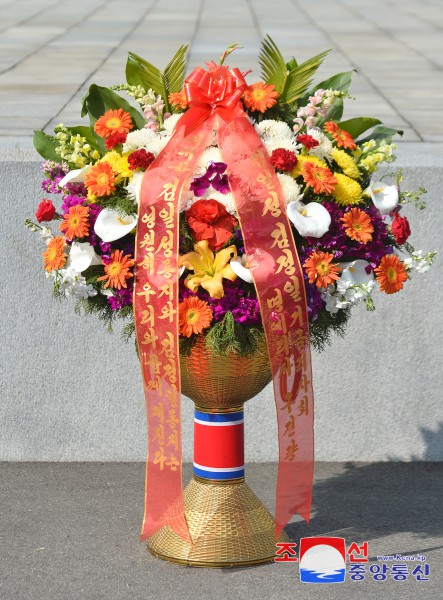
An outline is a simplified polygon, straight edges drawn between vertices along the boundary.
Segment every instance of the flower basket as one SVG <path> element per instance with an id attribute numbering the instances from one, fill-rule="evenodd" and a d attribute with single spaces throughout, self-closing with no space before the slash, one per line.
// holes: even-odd
<path id="1" fill-rule="evenodd" d="M 164 559 L 196 566 L 239 566 L 274 560 L 276 543 L 288 541 L 283 528 L 296 512 L 309 522 L 313 471 L 313 404 L 311 349 L 323 350 L 334 332 L 343 334 L 353 306 L 362 302 L 372 311 L 374 286 L 389 295 L 400 292 L 413 271 L 426 272 L 436 253 L 424 254 L 411 246 L 409 222 L 401 213 L 402 205 L 411 202 L 423 210 L 423 188 L 409 193 L 401 188 L 403 173 L 374 175 L 382 164 L 394 161 L 392 137 L 400 132 L 371 117 L 342 119 L 352 73 L 340 73 L 312 86 L 314 74 L 326 56 L 325 51 L 299 65 L 293 57 L 287 62 L 269 35 L 260 46 L 262 80 L 248 85 L 245 74 L 224 64 L 237 45 L 229 46 L 220 59 L 185 76 L 186 45 L 180 48 L 163 71 L 131 52 L 126 69 L 127 83 L 108 88 L 92 85 L 83 101 L 82 116 L 89 116 L 89 126 L 56 126 L 53 136 L 36 130 L 34 145 L 45 160 L 43 190 L 55 197 L 42 199 L 34 220 L 25 224 L 44 239 L 43 265 L 56 297 L 75 297 L 77 312 L 94 313 L 110 325 L 117 319 L 126 320 L 122 335 L 127 341 L 135 331 L 145 393 L 148 428 L 148 456 L 142 540 L 148 540 L 151 552 Z M 278 425 L 279 459 L 275 518 L 270 515 L 244 481 L 243 405 L 273 380 Z M 181 391 L 195 403 L 194 477 L 183 494 L 181 477 Z M 131 96 L 133 105 L 122 97 L 120 91 Z"/>

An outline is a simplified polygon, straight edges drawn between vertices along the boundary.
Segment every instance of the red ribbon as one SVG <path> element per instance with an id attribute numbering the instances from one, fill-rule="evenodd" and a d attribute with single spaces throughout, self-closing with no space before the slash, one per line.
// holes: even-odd
<path id="1" fill-rule="evenodd" d="M 148 454 L 146 476 L 145 513 L 142 530 L 142 539 L 148 538 L 164 525 L 168 525 L 184 539 L 190 542 L 184 511 L 181 475 L 181 428 L 180 405 L 180 374 L 178 344 L 178 207 L 183 186 L 188 185 L 200 156 L 212 136 L 214 128 L 218 131 L 218 143 L 223 159 L 226 163 L 249 262 L 261 308 L 273 378 L 279 435 L 279 468 L 277 480 L 276 537 L 296 511 L 309 522 L 313 471 L 313 399 L 307 304 L 302 270 L 286 212 L 283 194 L 266 150 L 243 110 L 239 100 L 247 84 L 240 72 L 209 63 L 209 71 L 198 68 L 186 79 L 185 88 L 190 107 L 177 124 L 173 137 L 143 177 L 137 236 L 134 305 L 136 330 L 145 390 L 148 428 Z"/>

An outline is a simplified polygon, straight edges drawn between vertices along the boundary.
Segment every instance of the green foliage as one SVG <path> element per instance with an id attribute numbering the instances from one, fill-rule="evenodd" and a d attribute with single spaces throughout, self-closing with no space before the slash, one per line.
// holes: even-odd
<path id="1" fill-rule="evenodd" d="M 180 214 L 179 223 L 180 247 L 181 252 L 187 253 L 193 251 L 195 242 L 192 236 L 183 213 Z"/>
<path id="2" fill-rule="evenodd" d="M 206 345 L 214 354 L 225 355 L 234 352 L 242 356 L 247 356 L 252 354 L 256 351 L 259 344 L 264 338 L 265 335 L 262 328 L 251 326 L 244 326 L 235 322 L 232 312 L 228 311 L 222 320 L 211 327 L 206 336 Z"/>
<path id="3" fill-rule="evenodd" d="M 34 146 L 37 152 L 46 160 L 51 160 L 57 163 L 61 163 L 62 157 L 55 151 L 58 145 L 58 141 L 52 136 L 50 136 L 39 130 L 35 130 L 34 133 L 33 140 Z"/>
<path id="4" fill-rule="evenodd" d="M 403 135 L 403 131 L 398 129 L 389 128 L 381 125 L 375 128 L 369 135 L 357 141 L 358 145 L 360 145 L 366 142 L 373 140 L 385 141 L 388 144 L 390 144 L 394 135 Z"/>
<path id="5" fill-rule="evenodd" d="M 426 202 L 420 197 L 428 192 L 422 185 L 417 190 L 413 191 L 404 191 L 400 189 L 400 185 L 403 181 L 404 177 L 402 168 L 396 174 L 396 183 L 399 190 L 399 198 L 401 204 L 412 204 L 419 210 L 424 210 L 426 207 Z"/>
<path id="6" fill-rule="evenodd" d="M 168 64 L 163 72 L 146 60 L 131 52 L 129 54 L 126 69 L 126 77 L 128 84 L 135 86 L 140 85 L 147 90 L 151 89 L 157 94 L 161 96 L 165 104 L 165 112 L 174 112 L 174 108 L 169 105 L 169 94 L 179 92 L 183 87 L 185 75 L 186 60 L 185 57 L 188 46 L 183 45 L 178 50 Z"/>
<path id="7" fill-rule="evenodd" d="M 381 122 L 379 119 L 367 117 L 357 117 L 339 123 L 339 127 L 347 132 L 355 139 L 363 133 L 376 125 L 381 124 Z"/>
<path id="8" fill-rule="evenodd" d="M 331 336 L 332 331 L 341 337 L 344 337 L 346 329 L 346 325 L 351 313 L 350 308 L 346 309 L 340 309 L 337 313 L 333 314 L 325 310 L 318 312 L 318 319 L 310 325 L 310 338 L 312 347 L 318 352 L 325 350 L 327 346 L 331 344 Z"/>
<path id="9" fill-rule="evenodd" d="M 114 196 L 113 195 L 106 197 L 100 197 L 100 206 L 109 209 L 114 210 L 120 215 L 118 216 L 124 217 L 128 215 L 131 216 L 137 213 L 137 205 L 135 201 L 128 195 L 124 196 Z"/>
<path id="10" fill-rule="evenodd" d="M 259 58 L 259 63 L 262 69 L 262 77 L 265 83 L 274 85 L 279 94 L 279 103 L 289 105 L 294 104 L 298 99 L 302 97 L 312 82 L 314 75 L 328 53 L 329 49 L 311 58 L 299 65 L 293 56 L 287 63 L 286 63 L 280 51 L 275 43 L 268 34 L 262 42 Z"/>

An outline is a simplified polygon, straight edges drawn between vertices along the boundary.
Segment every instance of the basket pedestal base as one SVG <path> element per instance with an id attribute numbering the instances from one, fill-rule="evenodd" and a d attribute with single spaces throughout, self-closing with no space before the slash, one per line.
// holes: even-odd
<path id="1" fill-rule="evenodd" d="M 165 526 L 149 539 L 148 546 L 150 552 L 157 557 L 169 561 L 199 567 L 232 567 L 247 566 L 273 561 L 276 552 L 275 523 L 271 515 L 244 481 L 236 483 L 210 483 L 193 478 L 184 492 L 185 513 L 193 543 L 191 548 L 175 532 Z M 289 542 L 286 532 L 281 533 L 278 542 Z"/>

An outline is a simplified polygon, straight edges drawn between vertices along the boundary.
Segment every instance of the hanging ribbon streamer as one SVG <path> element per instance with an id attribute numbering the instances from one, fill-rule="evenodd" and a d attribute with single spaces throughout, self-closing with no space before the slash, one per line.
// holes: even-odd
<path id="1" fill-rule="evenodd" d="M 276 537 L 296 511 L 309 522 L 313 469 L 313 399 L 308 317 L 303 275 L 285 208 L 283 194 L 265 148 L 246 116 L 239 101 L 247 84 L 240 72 L 208 63 L 208 72 L 199 67 L 186 79 L 185 89 L 190 107 L 177 124 L 174 135 L 143 177 L 136 244 L 136 265 L 134 299 L 135 324 L 145 392 L 148 430 L 148 454 L 146 472 L 145 510 L 141 538 L 146 540 L 165 524 L 191 544 L 184 512 L 182 476 L 180 377 L 178 336 L 178 225 L 180 195 L 192 176 L 198 160 L 216 129 L 220 152 L 228 167 L 228 175 L 261 308 L 273 378 L 279 433 L 279 468 L 277 480 Z"/>

